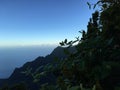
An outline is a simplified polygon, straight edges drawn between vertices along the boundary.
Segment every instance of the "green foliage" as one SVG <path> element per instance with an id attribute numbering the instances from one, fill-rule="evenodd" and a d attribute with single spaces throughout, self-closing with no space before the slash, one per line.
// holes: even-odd
<path id="1" fill-rule="evenodd" d="M 20 84 L 16 84 L 12 86 L 10 86 L 6 85 L 1 88 L 0 90 L 28 90 L 28 89 L 24 83 L 18 83 Z"/>
<path id="2" fill-rule="evenodd" d="M 11 87 L 10 86 L 10 90 L 28 90 L 25 84 L 24 83 L 20 83 L 15 85 Z"/>
<path id="3" fill-rule="evenodd" d="M 51 86 L 47 84 L 42 85 L 40 90 L 111 90 L 115 90 L 115 89 L 119 90 L 118 84 L 120 84 L 120 80 L 112 84 L 114 85 L 108 83 L 112 80 L 110 77 L 114 78 L 115 77 L 120 75 L 116 70 L 120 70 L 120 1 L 118 0 L 100 0 L 94 5 L 94 9 L 98 4 L 101 8 L 101 11 L 95 11 L 92 15 L 92 17 L 88 23 L 87 27 L 87 31 L 85 33 L 85 30 L 79 32 L 83 35 L 82 36 L 80 40 L 78 36 L 75 41 L 68 41 L 66 38 L 64 41 L 60 42 L 60 45 L 66 47 L 65 52 L 68 57 L 63 60 L 59 60 L 58 58 L 54 59 L 56 60 L 53 64 L 49 64 L 44 68 L 44 72 L 41 73 L 37 72 L 33 74 L 32 75 L 36 81 L 39 80 L 40 76 L 45 72 L 51 72 L 56 73 L 54 72 L 59 71 L 58 80 L 57 78 L 56 84 L 55 86 Z M 76 43 L 77 43 L 74 47 L 76 48 L 76 52 L 71 53 L 68 49 L 75 44 Z M 104 79 L 108 79 L 108 82 L 105 83 Z M 91 4 L 87 3 L 89 6 L 89 8 L 91 8 Z M 110 87 L 107 87 L 107 83 L 108 85 Z M 27 73 L 30 73 L 30 69 L 29 72 Z M 116 76 L 113 75 L 115 74 Z"/>
<path id="4" fill-rule="evenodd" d="M 60 43 L 63 46 L 68 46 L 68 48 L 72 46 L 72 45 L 77 42 L 79 43 L 75 46 L 76 48 L 76 52 L 71 54 L 68 50 L 65 50 L 69 57 L 64 60 L 62 60 L 62 63 L 59 63 L 61 67 L 62 68 L 59 68 L 61 75 L 58 79 L 59 83 L 58 82 L 59 87 L 63 90 L 67 90 L 68 85 L 69 86 L 73 86 L 71 88 L 75 88 L 74 86 L 78 86 L 81 82 L 85 88 L 92 88 L 95 84 L 96 89 L 94 90 L 102 90 L 101 81 L 110 76 L 111 76 L 112 72 L 117 69 L 120 68 L 120 42 L 119 44 L 120 38 L 120 12 L 120 1 L 116 0 L 99 0 L 95 6 L 99 4 L 101 7 L 102 12 L 100 12 L 100 15 L 98 11 L 92 14 L 92 17 L 88 23 L 87 29 L 86 33 L 85 31 L 80 32 L 82 33 L 82 38 L 74 41 L 70 41 L 70 43 L 69 44 L 67 39 L 66 39 Z M 89 8 L 91 8 L 91 6 L 88 2 Z M 67 79 L 67 83 L 66 85 L 66 81 Z M 117 71 L 116 74 L 118 73 Z"/>

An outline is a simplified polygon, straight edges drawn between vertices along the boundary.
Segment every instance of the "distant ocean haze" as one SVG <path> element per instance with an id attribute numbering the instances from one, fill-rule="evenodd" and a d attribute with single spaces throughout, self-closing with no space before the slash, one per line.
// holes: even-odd
<path id="1" fill-rule="evenodd" d="M 57 48 L 57 45 L 43 45 L 39 46 L 23 46 L 7 47 L 0 47 L 0 78 L 8 78 L 16 67 L 20 67 L 25 63 L 29 61 L 31 61 L 38 57 L 39 56 L 45 56 L 51 53 L 56 46 Z"/>

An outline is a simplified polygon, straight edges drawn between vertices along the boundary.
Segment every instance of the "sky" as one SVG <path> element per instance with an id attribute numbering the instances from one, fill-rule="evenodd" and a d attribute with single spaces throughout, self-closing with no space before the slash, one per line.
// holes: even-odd
<path id="1" fill-rule="evenodd" d="M 81 35 L 77 32 L 83 29 L 86 29 L 86 27 L 92 12 L 96 10 L 90 10 L 87 4 L 85 3 L 88 1 L 91 3 L 95 3 L 97 0 L 0 0 L 0 47 L 11 46 L 19 46 L 38 45 L 53 45 L 57 44 L 66 38 L 69 40 L 74 40 L 76 36 L 77 36 Z"/>
<path id="2" fill-rule="evenodd" d="M 80 36 L 80 35 L 79 31 L 87 28 L 87 24 L 91 15 L 95 10 L 92 9 L 90 10 L 87 4 L 87 1 L 91 3 L 92 4 L 96 3 L 97 0 L 0 0 L 0 78 L 6 78 L 10 76 L 16 67 L 20 67 L 25 63 L 33 60 L 39 56 L 46 56 L 46 55 L 51 53 L 54 48 L 58 46 L 60 42 L 67 38 L 69 40 L 74 40 L 76 36 Z"/>

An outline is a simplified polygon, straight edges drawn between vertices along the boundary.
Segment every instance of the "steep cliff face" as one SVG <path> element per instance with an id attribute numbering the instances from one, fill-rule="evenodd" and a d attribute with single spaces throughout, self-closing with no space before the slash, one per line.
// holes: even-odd
<path id="1" fill-rule="evenodd" d="M 51 54 L 46 56 L 47 57 L 42 57 L 40 56 L 31 62 L 28 62 L 24 64 L 21 68 L 16 68 L 10 77 L 7 79 L 2 80 L 1 78 L 0 82 L 0 86 L 2 86 L 6 84 L 8 85 L 12 85 L 14 84 L 23 82 L 27 84 L 27 85 L 30 89 L 31 90 L 35 90 L 35 89 L 37 90 L 37 86 L 34 82 L 33 84 L 33 79 L 29 74 L 28 76 L 22 73 L 23 72 L 27 70 L 25 69 L 31 68 L 33 72 L 34 71 L 38 68 L 41 67 L 39 70 L 39 72 L 41 72 L 45 69 L 43 69 L 47 64 L 52 63 L 52 62 L 56 56 L 57 57 L 60 58 L 58 59 L 65 58 L 66 56 L 64 52 L 64 48 L 60 47 L 56 47 L 58 48 L 55 48 Z M 47 82 L 48 83 L 52 83 L 54 84 L 56 79 L 54 78 L 56 78 L 52 73 L 48 73 L 46 77 L 42 77 L 40 80 L 39 85 Z M 70 49 L 71 52 L 75 51 L 73 50 L 75 49 Z"/>

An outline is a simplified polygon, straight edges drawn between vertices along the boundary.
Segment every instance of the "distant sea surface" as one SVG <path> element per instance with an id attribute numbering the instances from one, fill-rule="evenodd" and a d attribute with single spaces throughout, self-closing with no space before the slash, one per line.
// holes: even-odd
<path id="1" fill-rule="evenodd" d="M 29 61 L 33 61 L 34 60 L 39 56 L 45 56 L 51 53 L 56 46 L 57 45 L 43 45 L 41 46 L 22 46 L 16 47 L 18 46 L 14 47 L 0 47 L 0 78 L 7 78 L 11 75 L 13 71 L 16 67 L 20 67 L 25 63 Z"/>

